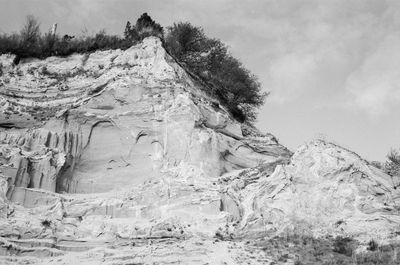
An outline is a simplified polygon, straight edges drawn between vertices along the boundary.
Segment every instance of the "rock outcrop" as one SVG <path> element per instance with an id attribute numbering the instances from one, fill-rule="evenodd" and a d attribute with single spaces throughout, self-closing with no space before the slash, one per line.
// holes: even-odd
<path id="1" fill-rule="evenodd" d="M 1 134 L 1 169 L 6 185 L 4 195 L 5 215 L 0 230 L 9 253 L 51 256 L 70 249 L 84 250 L 99 241 L 98 245 L 108 249 L 119 242 L 133 242 L 168 239 L 177 242 L 199 236 L 202 242 L 211 242 L 218 231 L 227 226 L 236 217 L 220 208 L 224 197 L 217 180 L 221 174 L 234 170 L 258 166 L 263 163 L 289 159 L 292 153 L 277 142 L 272 135 L 262 134 L 250 126 L 237 123 L 216 100 L 206 94 L 200 84 L 189 76 L 165 51 L 157 38 L 148 38 L 140 44 L 125 51 L 116 50 L 59 58 L 54 57 L 43 60 L 30 59 L 22 62 L 17 66 L 12 65 L 12 56 L 2 55 L 1 106 L 4 114 L 0 118 Z M 211 251 L 206 247 L 192 247 L 200 252 Z M 75 242 L 69 247 L 59 242 Z M 195 259 L 203 259 L 184 252 Z M 43 246 L 43 252 L 36 249 Z"/>
<path id="2" fill-rule="evenodd" d="M 298 148 L 288 165 L 277 165 L 274 170 L 262 166 L 257 168 L 246 169 L 237 174 L 227 174 L 224 179 L 224 183 L 229 183 L 225 190 L 240 202 L 243 212 L 239 231 L 245 235 L 278 234 L 288 230 L 295 231 L 303 230 L 312 236 L 345 235 L 367 241 L 372 238 L 383 241 L 397 238 L 399 231 L 400 192 L 397 190 L 398 184 L 395 179 L 379 170 L 353 152 L 331 143 L 319 140 L 315 140 Z"/>
<path id="3" fill-rule="evenodd" d="M 395 238 L 398 234 L 399 193 L 389 177 L 356 155 L 340 147 L 318 140 L 300 148 L 294 155 L 271 135 L 261 133 L 251 126 L 238 123 L 206 90 L 201 83 L 184 71 L 165 51 L 157 38 L 148 38 L 127 50 L 100 51 L 87 55 L 75 55 L 64 58 L 52 57 L 45 60 L 28 59 L 15 66 L 11 55 L 1 55 L 0 98 L 0 208 L 0 249 L 5 263 L 58 264 L 229 264 L 268 264 L 270 260 L 261 249 L 254 249 L 248 240 L 302 228 L 314 236 L 330 234 L 347 234 L 364 240 L 377 235 L 383 238 Z"/>
<path id="4" fill-rule="evenodd" d="M 167 55 L 158 40 L 150 38 L 126 51 L 114 51 L 98 52 L 88 55 L 76 55 L 66 58 L 51 58 L 44 60 L 29 60 L 14 68 L 11 56 L 3 56 L 3 75 L 1 79 L 2 111 L 0 126 L 7 128 L 0 136 L 4 149 L 5 167 L 9 172 L 14 187 L 38 188 L 56 192 L 82 193 L 101 192 L 140 183 L 147 178 L 158 174 L 160 168 L 184 161 L 199 168 L 206 174 L 214 177 L 233 169 L 255 166 L 264 161 L 274 160 L 276 156 L 289 157 L 290 152 L 269 135 L 258 137 L 244 137 L 241 128 L 215 100 L 205 95 L 195 82 Z"/>

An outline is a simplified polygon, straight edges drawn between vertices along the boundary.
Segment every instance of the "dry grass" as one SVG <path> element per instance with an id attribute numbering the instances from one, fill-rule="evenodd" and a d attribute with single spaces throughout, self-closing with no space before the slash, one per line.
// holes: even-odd
<path id="1" fill-rule="evenodd" d="M 355 265 L 376 265 L 380 264 L 389 265 L 396 265 L 400 264 L 400 244 L 384 245 L 380 246 L 374 241 L 365 246 L 366 251 L 355 251 L 361 246 L 360 243 L 350 238 L 342 237 L 335 238 L 331 237 L 321 238 L 317 239 L 309 236 L 292 234 L 288 235 L 255 241 L 254 245 L 264 250 L 267 256 L 271 257 L 275 260 L 275 264 L 283 264 L 290 261 L 297 265 Z"/>

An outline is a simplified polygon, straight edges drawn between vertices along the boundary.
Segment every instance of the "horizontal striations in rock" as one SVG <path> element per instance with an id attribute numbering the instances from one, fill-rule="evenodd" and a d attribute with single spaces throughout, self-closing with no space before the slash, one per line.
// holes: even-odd
<path id="1" fill-rule="evenodd" d="M 265 162 L 287 161 L 292 153 L 279 144 L 273 136 L 261 134 L 254 127 L 236 122 L 222 106 L 205 92 L 201 84 L 190 77 L 165 51 L 157 38 L 149 38 L 127 50 L 102 51 L 84 55 L 78 54 L 64 58 L 52 57 L 45 60 L 27 59 L 15 66 L 10 55 L 2 55 L 0 59 L 3 69 L 0 78 L 0 107 L 3 113 L 0 117 L 0 165 L 2 186 L 0 231 L 3 238 L 1 249 L 7 254 L 41 256 L 67 256 L 66 252 L 85 251 L 101 245 L 105 252 L 120 242 L 155 240 L 161 244 L 163 239 L 171 240 L 175 250 L 168 258 L 173 264 L 177 260 L 187 260 L 192 264 L 205 259 L 200 252 L 210 252 L 210 243 L 215 235 L 234 232 L 232 224 L 240 219 L 239 207 L 221 189 L 218 179 L 221 174 L 240 169 L 257 166 Z M 233 263 L 246 255 L 214 253 L 212 259 L 226 260 Z M 180 242 L 186 242 L 187 250 L 179 251 Z M 228 252 L 226 243 L 220 245 L 222 253 Z M 136 260 L 143 262 L 146 256 L 139 256 Z M 186 240 L 195 236 L 194 243 Z M 138 251 L 139 247 L 126 251 Z M 160 257 L 167 257 L 160 251 Z"/>
<path id="2" fill-rule="evenodd" d="M 398 192 L 392 179 L 353 153 L 335 145 L 319 141 L 312 142 L 298 149 L 294 155 L 270 134 L 263 134 L 251 125 L 238 123 L 207 91 L 203 84 L 187 73 L 166 53 L 159 39 L 150 37 L 126 50 L 99 51 L 89 54 L 76 54 L 65 58 L 51 57 L 44 60 L 26 59 L 13 66 L 13 55 L 1 55 L 0 102 L 0 252 L 4 257 L 0 261 L 22 264 L 178 264 L 269 264 L 270 260 L 261 249 L 252 248 L 243 242 L 262 236 L 278 234 L 293 229 L 303 229 L 314 236 L 329 234 L 343 234 L 366 239 L 372 236 L 395 237 L 398 220 Z"/>
<path id="3" fill-rule="evenodd" d="M 113 51 L 96 52 L 89 55 L 75 55 L 65 58 L 52 57 L 45 60 L 28 59 L 17 66 L 11 65 L 12 57 L 2 56 L 4 69 L 1 78 L 1 91 L 4 114 L 1 118 L 4 129 L 1 136 L 5 145 L 16 148 L 14 172 L 12 183 L 17 187 L 42 188 L 52 191 L 86 193 L 107 191 L 115 188 L 138 184 L 149 177 L 159 175 L 160 168 L 184 161 L 199 166 L 208 174 L 214 176 L 233 169 L 249 167 L 276 156 L 274 152 L 268 152 L 267 142 L 272 150 L 281 148 L 284 152 L 278 155 L 289 156 L 290 152 L 266 138 L 261 141 L 243 137 L 240 126 L 222 109 L 214 106 L 211 101 L 186 74 L 165 52 L 158 39 L 149 38 L 139 45 L 124 51 L 117 50 Z M 25 126 L 31 131 L 26 134 Z"/>

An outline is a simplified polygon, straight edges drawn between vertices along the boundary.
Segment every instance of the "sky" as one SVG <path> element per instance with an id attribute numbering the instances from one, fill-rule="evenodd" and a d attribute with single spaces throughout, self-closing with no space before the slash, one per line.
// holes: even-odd
<path id="1" fill-rule="evenodd" d="M 353 150 L 369 160 L 384 161 L 390 148 L 400 148 L 400 1 L 396 0 L 262 0 L 125 0 L 0 0 L 0 32 L 7 33 L 17 31 L 21 28 L 27 15 L 32 14 L 40 20 L 43 31 L 47 31 L 53 23 L 58 23 L 58 32 L 62 34 L 73 34 L 92 33 L 104 29 L 111 34 L 122 34 L 127 21 L 135 22 L 142 13 L 146 12 L 164 27 L 180 21 L 188 21 L 197 26 L 202 26 L 208 36 L 219 38 L 228 45 L 233 56 L 239 58 L 247 68 L 259 77 L 264 90 L 271 93 L 259 113 L 257 125 L 260 130 L 273 133 L 282 144 L 293 150 L 312 139 L 321 138 L 331 141 Z"/>

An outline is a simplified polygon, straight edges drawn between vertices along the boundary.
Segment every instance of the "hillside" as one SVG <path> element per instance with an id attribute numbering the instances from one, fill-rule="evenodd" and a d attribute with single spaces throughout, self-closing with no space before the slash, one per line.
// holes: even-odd
<path id="1" fill-rule="evenodd" d="M 1 55 L 0 96 L 0 154 L 1 212 L 0 227 L 2 262 L 13 264 L 215 264 L 272 264 L 278 261 L 255 242 L 271 237 L 299 233 L 316 238 L 348 236 L 365 245 L 372 239 L 386 245 L 400 238 L 399 202 L 400 194 L 391 178 L 355 154 L 338 146 L 321 141 L 314 141 L 299 148 L 294 154 L 279 143 L 273 135 L 260 132 L 252 126 L 236 121 L 218 101 L 205 93 L 201 83 L 187 73 L 167 54 L 158 38 L 151 37 L 126 50 L 112 50 L 43 59 L 24 59 L 17 65 L 13 65 L 13 55 Z M 295 262 L 295 255 L 289 255 L 286 262 Z"/>

